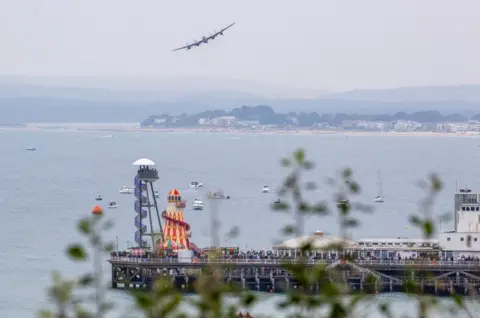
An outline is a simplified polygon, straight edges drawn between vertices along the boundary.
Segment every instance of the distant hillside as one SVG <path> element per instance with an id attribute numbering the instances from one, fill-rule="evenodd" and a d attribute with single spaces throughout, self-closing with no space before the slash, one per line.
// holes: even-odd
<path id="1" fill-rule="evenodd" d="M 352 113 L 359 114 L 393 114 L 397 112 L 416 112 L 426 110 L 435 110 L 445 113 L 459 113 L 468 116 L 480 111 L 480 85 L 466 85 L 454 87 L 416 87 L 387 90 L 359 90 L 322 96 L 315 98 L 301 98 L 307 92 L 286 87 L 236 80 L 222 82 L 217 79 L 210 79 L 202 83 L 201 79 L 157 79 L 77 78 L 39 78 L 0 76 L 0 123 L 7 124 L 34 122 L 137 122 L 153 114 L 167 113 L 174 115 L 199 113 L 208 109 L 225 110 L 245 105 L 270 105 L 275 111 L 282 112 Z M 297 98 L 274 97 L 277 91 L 286 90 L 281 96 L 296 94 Z M 266 96 L 261 93 L 269 92 Z"/>
<path id="2" fill-rule="evenodd" d="M 472 85 L 444 86 L 407 87 L 405 87 L 390 89 L 361 89 L 332 94 L 328 94 L 325 98 L 346 100 L 365 101 L 389 101 L 393 102 L 410 101 L 450 101 L 454 100 L 470 102 L 480 102 L 480 85 L 474 84 Z"/>

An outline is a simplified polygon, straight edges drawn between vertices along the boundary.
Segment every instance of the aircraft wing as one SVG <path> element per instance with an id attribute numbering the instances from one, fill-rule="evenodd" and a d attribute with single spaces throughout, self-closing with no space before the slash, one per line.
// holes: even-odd
<path id="1" fill-rule="evenodd" d="M 233 23 L 228 26 L 217 32 L 211 36 L 209 37 L 215 37 L 223 32 L 233 26 L 236 22 Z"/>
<path id="2" fill-rule="evenodd" d="M 224 28 L 220 31 L 217 33 L 219 33 L 223 32 L 231 27 L 237 23 L 235 22 L 233 23 L 228 26 Z"/>
<path id="3" fill-rule="evenodd" d="M 190 48 L 194 46 L 194 44 L 189 44 L 187 45 L 173 50 L 171 51 L 176 51 Z"/>

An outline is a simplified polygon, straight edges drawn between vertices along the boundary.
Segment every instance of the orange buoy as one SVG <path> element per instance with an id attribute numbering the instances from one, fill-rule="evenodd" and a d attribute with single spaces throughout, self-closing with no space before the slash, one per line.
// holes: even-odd
<path id="1" fill-rule="evenodd" d="M 99 206 L 97 205 L 93 207 L 91 213 L 95 215 L 99 215 L 103 214 L 103 209 Z"/>

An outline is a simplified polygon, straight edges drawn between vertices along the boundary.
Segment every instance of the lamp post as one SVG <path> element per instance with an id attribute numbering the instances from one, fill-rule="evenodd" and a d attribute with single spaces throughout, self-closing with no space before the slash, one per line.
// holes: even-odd
<path id="1" fill-rule="evenodd" d="M 210 233 L 212 241 L 212 246 L 216 248 L 220 247 L 219 231 L 218 208 L 218 201 L 225 198 L 222 190 L 218 190 L 215 192 L 209 192 L 208 198 L 211 203 L 210 214 Z"/>

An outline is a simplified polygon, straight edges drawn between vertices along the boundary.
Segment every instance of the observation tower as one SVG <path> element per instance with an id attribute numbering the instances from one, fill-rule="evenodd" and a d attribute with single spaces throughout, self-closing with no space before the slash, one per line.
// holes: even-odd
<path id="1" fill-rule="evenodd" d="M 134 209 L 136 214 L 134 223 L 137 230 L 135 233 L 135 241 L 139 247 L 147 247 L 148 245 L 147 241 L 143 240 L 144 236 L 151 236 L 151 247 L 155 248 L 156 235 L 162 240 L 163 234 L 161 220 L 154 189 L 153 183 L 159 179 L 158 172 L 155 168 L 155 164 L 152 160 L 144 158 L 136 160 L 132 165 L 138 167 L 138 170 L 134 180 L 135 187 L 134 192 L 136 199 L 134 205 Z M 154 215 L 155 213 L 158 223 L 159 233 L 154 233 Z M 149 227 L 147 225 L 147 219 L 148 219 Z"/>

